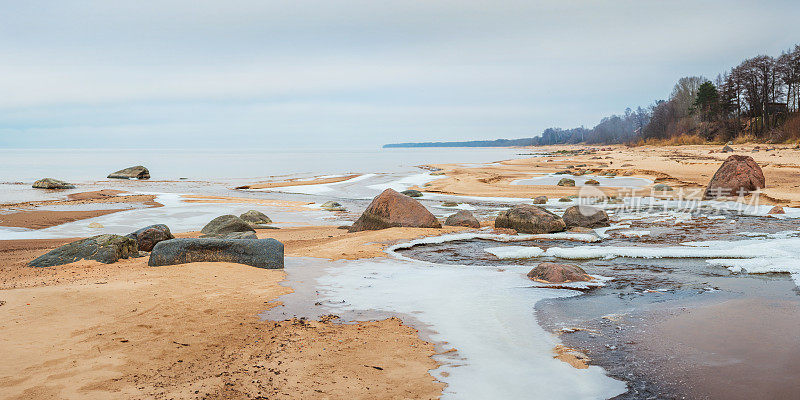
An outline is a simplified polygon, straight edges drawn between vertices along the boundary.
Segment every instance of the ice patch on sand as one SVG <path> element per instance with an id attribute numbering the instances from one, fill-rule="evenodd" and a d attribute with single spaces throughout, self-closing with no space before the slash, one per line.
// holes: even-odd
<path id="1" fill-rule="evenodd" d="M 488 253 L 492 254 L 501 259 L 514 259 L 533 258 L 542 255 L 545 251 L 539 247 L 529 246 L 503 246 L 499 247 L 485 248 L 484 251 Z"/>
<path id="2" fill-rule="evenodd" d="M 627 177 L 614 177 L 594 175 L 581 175 L 577 176 L 569 174 L 549 174 L 547 175 L 524 179 L 515 180 L 510 183 L 513 185 L 555 185 L 563 178 L 571 179 L 575 181 L 576 186 L 584 186 L 588 180 L 596 180 L 600 186 L 619 187 L 635 188 L 647 186 L 653 184 L 653 181 L 645 178 Z"/>
<path id="3" fill-rule="evenodd" d="M 399 259 L 417 262 L 422 262 L 410 259 L 398 253 L 397 250 L 408 249 L 419 245 L 438 244 L 455 241 L 477 239 L 490 240 L 500 242 L 514 242 L 538 240 L 571 240 L 583 242 L 594 242 L 602 240 L 596 235 L 592 234 L 563 232 L 548 234 L 518 234 L 514 235 L 477 232 L 468 232 L 464 233 L 454 233 L 417 239 L 393 245 L 386 249 L 387 253 Z"/>
<path id="4" fill-rule="evenodd" d="M 624 230 L 626 231 L 622 231 L 618 232 L 619 235 L 623 237 L 629 237 L 627 238 L 636 237 L 640 237 L 649 236 L 652 232 L 648 230 Z"/>
<path id="5" fill-rule="evenodd" d="M 56 226 L 37 230 L 16 230 L 0 228 L 0 240 L 62 238 L 85 237 L 107 233 L 124 235 L 143 227 L 154 224 L 167 224 L 173 233 L 199 230 L 214 218 L 226 214 L 238 215 L 251 209 L 261 211 L 270 216 L 276 222 L 272 225 L 281 226 L 308 224 L 333 224 L 337 222 L 329 219 L 330 213 L 322 210 L 295 211 L 273 206 L 264 206 L 247 202 L 239 203 L 218 203 L 184 202 L 181 194 L 165 193 L 143 193 L 156 195 L 156 201 L 164 207 L 142 208 L 121 211 L 98 217 L 71 222 Z M 89 228 L 89 224 L 94 222 L 104 225 L 102 229 Z M 294 221 L 290 224 L 285 224 L 280 221 Z"/>
<path id="6" fill-rule="evenodd" d="M 404 177 L 400 179 L 385 183 L 369 185 L 366 187 L 382 191 L 390 188 L 396 191 L 400 192 L 414 186 L 421 187 L 431 181 L 438 179 L 440 177 L 431 175 L 432 174 L 427 172 Z"/>
<path id="7" fill-rule="evenodd" d="M 340 186 L 347 185 L 369 179 L 377 175 L 373 173 L 365 174 L 349 179 L 337 182 L 317 184 L 288 186 L 270 188 L 254 189 L 246 189 L 249 191 L 256 191 L 277 192 L 312 195 L 326 194 L 335 191 Z"/>
<path id="8" fill-rule="evenodd" d="M 508 246 L 492 248 L 492 253 L 503 259 L 512 259 L 549 257 L 574 260 L 593 259 L 633 258 L 648 259 L 671 258 L 688 258 L 707 259 L 710 264 L 728 267 L 732 272 L 765 273 L 791 273 L 793 278 L 800 286 L 800 263 L 796 260 L 800 259 L 800 238 L 794 236 L 786 237 L 794 232 L 775 233 L 775 238 L 763 238 L 734 241 L 708 241 L 688 242 L 678 246 L 651 247 L 635 246 L 580 246 L 568 248 L 560 247 L 552 247 L 540 252 L 519 246 Z"/>
<path id="9" fill-rule="evenodd" d="M 626 383 L 607 377 L 604 370 L 594 365 L 581 371 L 553 358 L 552 350 L 559 342 L 555 336 L 545 331 L 537 323 L 533 307 L 539 300 L 576 295 L 573 291 L 537 288 L 517 269 L 438 265 L 435 269 L 424 263 L 385 259 L 374 259 L 336 264 L 327 269 L 328 274 L 318 279 L 317 291 L 331 311 L 339 314 L 355 310 L 377 310 L 409 315 L 429 328 L 431 340 L 444 343 L 457 351 L 434 356 L 442 365 L 430 373 L 447 384 L 443 394 L 443 399 L 588 399 L 613 397 L 626 391 Z"/>

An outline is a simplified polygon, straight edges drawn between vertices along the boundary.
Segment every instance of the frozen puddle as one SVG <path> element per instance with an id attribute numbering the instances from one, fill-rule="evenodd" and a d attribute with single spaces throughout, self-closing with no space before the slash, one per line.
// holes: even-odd
<path id="1" fill-rule="evenodd" d="M 653 181 L 645 178 L 625 177 L 614 177 L 590 175 L 584 175 L 576 176 L 568 174 L 550 174 L 546 175 L 527 179 L 516 180 L 511 182 L 512 185 L 555 185 L 563 178 L 574 179 L 576 186 L 584 186 L 585 182 L 592 179 L 598 181 L 600 186 L 619 187 L 644 187 L 653 184 Z"/>
<path id="2" fill-rule="evenodd" d="M 293 316 L 317 317 L 329 313 L 340 315 L 345 321 L 384 318 L 389 315 L 398 315 L 422 331 L 425 339 L 442 344 L 441 351 L 456 350 L 434 356 L 443 365 L 430 373 L 446 385 L 443 398 L 472 399 L 503 398 L 508 399 L 606 399 L 627 391 L 626 383 L 607 376 L 602 368 L 593 365 L 586 369 L 577 369 L 553 358 L 553 348 L 561 342 L 537 324 L 534 307 L 541 299 L 575 296 L 578 291 L 538 288 L 525 276 L 529 266 L 506 266 L 502 267 L 442 265 L 405 259 L 381 258 L 351 261 L 327 261 L 318 259 L 287 257 L 286 264 L 290 285 L 296 293 L 280 297 L 283 306 L 267 311 L 264 316 L 269 319 L 286 319 Z M 428 240 L 454 240 L 467 238 L 451 235 L 446 238 L 428 238 Z M 402 248 L 414 245 L 407 242 L 394 248 Z"/>

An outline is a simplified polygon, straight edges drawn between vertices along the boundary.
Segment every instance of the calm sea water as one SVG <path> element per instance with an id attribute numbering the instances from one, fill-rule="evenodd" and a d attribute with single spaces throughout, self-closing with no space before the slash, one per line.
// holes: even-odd
<path id="1" fill-rule="evenodd" d="M 110 173 L 132 165 L 144 165 L 149 169 L 153 180 L 186 178 L 200 180 L 215 180 L 235 178 L 252 178 L 285 175 L 310 175 L 379 172 L 400 172 L 413 169 L 416 165 L 431 163 L 482 163 L 514 158 L 528 150 L 501 148 L 447 148 L 383 149 L 379 148 L 357 149 L 243 149 L 239 151 L 207 149 L 200 150 L 90 149 L 0 149 L 0 182 L 32 182 L 45 176 L 75 182 L 102 180 Z"/>

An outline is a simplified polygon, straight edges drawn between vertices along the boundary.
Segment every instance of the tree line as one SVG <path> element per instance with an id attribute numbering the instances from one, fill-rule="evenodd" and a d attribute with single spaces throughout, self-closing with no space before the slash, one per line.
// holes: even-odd
<path id="1" fill-rule="evenodd" d="M 762 55 L 747 59 L 728 71 L 720 74 L 712 81 L 701 76 L 684 77 L 679 79 L 667 100 L 659 100 L 646 108 L 628 109 L 621 115 L 614 115 L 604 118 L 595 127 L 588 129 L 583 127 L 570 129 L 548 128 L 538 137 L 532 138 L 535 145 L 580 143 L 599 144 L 657 142 L 689 137 L 704 141 L 728 141 L 740 137 L 747 140 L 781 142 L 800 139 L 800 45 L 796 45 L 793 50 L 785 51 L 777 57 Z"/>

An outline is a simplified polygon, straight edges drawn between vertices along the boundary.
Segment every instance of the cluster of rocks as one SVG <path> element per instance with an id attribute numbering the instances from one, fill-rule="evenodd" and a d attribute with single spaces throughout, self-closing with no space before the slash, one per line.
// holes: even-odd
<path id="1" fill-rule="evenodd" d="M 107 178 L 120 179 L 150 179 L 150 175 L 148 169 L 143 166 L 133 166 L 113 173 L 108 175 Z M 76 185 L 64 181 L 52 178 L 44 178 L 34 182 L 32 188 L 53 190 L 74 189 Z"/>
<path id="2" fill-rule="evenodd" d="M 278 229 L 269 225 L 272 221 L 268 216 L 257 210 L 250 210 L 238 216 L 232 215 L 223 215 L 215 218 L 207 224 L 201 230 L 201 238 L 224 239 L 257 239 L 257 237 L 255 229 Z"/>
<path id="3" fill-rule="evenodd" d="M 273 239 L 258 239 L 254 229 L 273 228 L 267 225 L 272 222 L 266 215 L 253 209 L 239 216 L 225 215 L 215 218 L 202 229 L 200 238 L 175 238 L 170 231 L 169 227 L 163 224 L 151 225 L 140 229 L 125 236 L 110 234 L 99 235 L 73 242 L 57 248 L 31 261 L 28 265 L 34 267 L 49 267 L 66 264 L 81 260 L 92 260 L 104 263 L 114 263 L 121 259 L 146 256 L 150 251 L 148 265 L 153 266 L 173 265 L 194 262 L 233 262 L 261 268 L 283 268 L 283 244 Z"/>
<path id="4" fill-rule="evenodd" d="M 610 225 L 607 213 L 599 208 L 586 205 L 578 205 L 567 208 L 561 217 L 542 207 L 535 205 L 521 204 L 500 212 L 495 221 L 495 227 L 512 229 L 522 233 L 537 234 L 561 232 L 574 227 L 596 228 L 601 227 L 606 227 Z"/>

